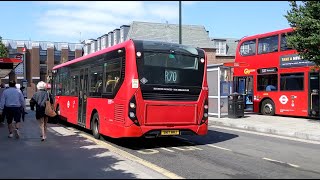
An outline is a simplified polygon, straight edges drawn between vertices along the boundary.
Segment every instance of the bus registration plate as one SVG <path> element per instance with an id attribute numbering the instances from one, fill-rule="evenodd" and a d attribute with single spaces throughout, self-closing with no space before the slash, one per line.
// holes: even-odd
<path id="1" fill-rule="evenodd" d="M 179 130 L 161 130 L 161 135 L 179 135 L 179 133 L 180 135 Z"/>

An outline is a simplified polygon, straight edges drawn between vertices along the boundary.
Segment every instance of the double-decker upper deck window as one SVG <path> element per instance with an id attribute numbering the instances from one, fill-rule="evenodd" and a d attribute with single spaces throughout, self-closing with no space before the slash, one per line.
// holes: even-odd
<path id="1" fill-rule="evenodd" d="M 242 44 L 240 48 L 240 52 L 241 56 L 246 56 L 255 55 L 256 53 L 256 40 L 248 40 L 250 41 L 246 41 L 243 43 Z"/>
<path id="2" fill-rule="evenodd" d="M 292 33 L 287 33 L 289 34 L 282 34 L 281 37 L 281 48 L 280 46 L 281 50 L 281 51 L 290 50 L 293 48 L 289 47 L 288 48 L 287 39 L 286 37 Z"/>
<path id="3" fill-rule="evenodd" d="M 264 38 L 258 39 L 258 54 L 263 54 L 273 52 L 277 52 L 278 50 L 278 35 L 274 35 L 276 36 L 272 36 Z"/>
<path id="4" fill-rule="evenodd" d="M 303 90 L 304 88 L 304 73 L 287 73 L 285 74 L 281 74 L 280 77 L 280 90 L 283 91 L 296 91 Z"/>

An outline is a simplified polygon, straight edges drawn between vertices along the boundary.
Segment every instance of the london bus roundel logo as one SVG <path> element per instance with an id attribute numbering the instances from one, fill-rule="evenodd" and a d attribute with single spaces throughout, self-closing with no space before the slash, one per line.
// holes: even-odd
<path id="1" fill-rule="evenodd" d="M 285 104 L 289 101 L 288 100 L 287 96 L 283 95 L 279 98 L 280 103 L 283 104 Z"/>

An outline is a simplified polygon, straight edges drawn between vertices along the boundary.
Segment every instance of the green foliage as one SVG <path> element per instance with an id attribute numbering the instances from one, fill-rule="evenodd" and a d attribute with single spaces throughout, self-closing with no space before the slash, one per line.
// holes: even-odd
<path id="1" fill-rule="evenodd" d="M 287 37 L 287 41 L 289 46 L 290 46 L 298 51 L 300 56 L 307 60 L 315 62 L 319 67 L 320 63 L 320 5 L 320 1 L 299 1 L 299 5 L 296 1 L 289 1 L 291 7 L 291 11 L 287 11 L 287 15 L 285 15 L 290 25 L 294 30 L 293 34 Z"/>
<path id="2" fill-rule="evenodd" d="M 0 35 L 0 57 L 8 57 L 8 50 L 2 42 L 2 38 Z"/>

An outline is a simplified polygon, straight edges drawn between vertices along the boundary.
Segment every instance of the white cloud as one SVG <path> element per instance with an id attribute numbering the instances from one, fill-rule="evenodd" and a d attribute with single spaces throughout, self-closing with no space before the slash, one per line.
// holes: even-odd
<path id="1" fill-rule="evenodd" d="M 178 2 L 164 2 L 130 1 L 55 1 L 48 1 L 46 2 L 38 2 L 38 5 L 46 5 L 48 10 L 39 18 L 37 24 L 40 33 L 44 35 L 49 35 L 73 41 L 78 41 L 80 37 L 80 31 L 82 35 L 82 39 L 95 38 L 115 29 L 120 27 L 122 25 L 128 25 L 133 21 L 160 22 L 168 21 L 170 23 L 178 23 L 179 9 Z M 183 5 L 191 5 L 197 2 L 195 1 L 182 1 Z"/>

